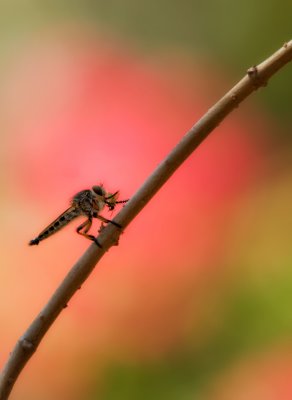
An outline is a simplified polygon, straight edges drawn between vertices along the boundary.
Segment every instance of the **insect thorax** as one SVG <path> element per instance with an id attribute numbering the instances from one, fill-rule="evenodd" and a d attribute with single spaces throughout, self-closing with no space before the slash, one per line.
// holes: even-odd
<path id="1" fill-rule="evenodd" d="M 102 196 L 99 196 L 94 193 L 90 190 L 84 190 L 79 192 L 73 197 L 72 201 L 72 205 L 73 205 L 80 210 L 83 214 L 87 215 L 91 215 L 94 210 L 98 212 L 102 210 L 104 207 L 105 203 Z"/>

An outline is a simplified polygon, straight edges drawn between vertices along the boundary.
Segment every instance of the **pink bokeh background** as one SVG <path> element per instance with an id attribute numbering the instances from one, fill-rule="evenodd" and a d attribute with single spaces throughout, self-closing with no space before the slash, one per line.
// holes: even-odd
<path id="1" fill-rule="evenodd" d="M 13 54 L 5 74 L 3 110 L 5 133 L 3 140 L 1 177 L 3 181 L 1 249 L 2 256 L 0 317 L 1 321 L 1 348 L 0 359 L 2 366 L 17 339 L 47 301 L 63 277 L 90 243 L 76 234 L 74 223 L 36 248 L 27 247 L 27 243 L 68 206 L 69 199 L 78 191 L 102 182 L 109 191 L 120 190 L 121 199 L 131 197 L 155 167 L 194 123 L 231 84 L 224 75 L 218 77 L 206 60 L 193 61 L 170 53 L 158 58 L 146 57 L 118 40 L 103 40 L 71 27 L 62 31 L 44 31 L 39 38 L 27 38 Z M 59 318 L 22 374 L 11 399 L 81 399 L 89 386 L 94 386 L 102 393 L 104 375 L 107 365 L 114 362 L 154 362 L 189 344 L 193 348 L 203 345 L 220 321 L 226 285 L 235 278 L 237 271 L 231 269 L 228 261 L 233 250 L 236 222 L 246 201 L 263 185 L 265 173 L 270 167 L 268 133 L 273 127 L 267 116 L 247 104 L 221 124 L 169 181 L 127 229 L 121 238 L 119 246 L 111 249 Z M 284 380 L 285 394 L 292 394 L 290 381 L 284 377 L 291 368 L 291 358 L 277 356 L 277 362 L 284 375 L 273 375 L 270 367 L 264 367 L 251 360 L 253 374 L 241 372 L 241 362 L 223 376 L 210 392 L 211 399 L 270 399 L 262 386 L 279 385 Z M 242 380 L 252 394 L 239 396 L 236 387 Z M 274 357 L 264 355 L 265 365 L 273 365 Z"/>

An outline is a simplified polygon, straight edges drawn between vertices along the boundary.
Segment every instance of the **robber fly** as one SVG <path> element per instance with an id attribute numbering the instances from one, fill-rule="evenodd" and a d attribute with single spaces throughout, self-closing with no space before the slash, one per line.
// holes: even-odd
<path id="1" fill-rule="evenodd" d="M 78 216 L 84 216 L 88 218 L 76 229 L 77 233 L 95 242 L 100 248 L 101 246 L 95 236 L 88 234 L 92 224 L 92 219 L 96 218 L 100 220 L 104 223 L 111 223 L 117 227 L 122 228 L 119 224 L 100 215 L 100 213 L 106 205 L 109 210 L 114 210 L 116 204 L 125 203 L 129 200 L 117 200 L 119 192 L 112 193 L 107 193 L 102 185 L 98 186 L 93 186 L 91 190 L 84 190 L 79 192 L 72 198 L 70 207 L 65 211 L 55 220 L 49 225 L 35 238 L 30 241 L 28 245 L 38 245 L 40 241 L 44 240 L 61 229 Z"/>

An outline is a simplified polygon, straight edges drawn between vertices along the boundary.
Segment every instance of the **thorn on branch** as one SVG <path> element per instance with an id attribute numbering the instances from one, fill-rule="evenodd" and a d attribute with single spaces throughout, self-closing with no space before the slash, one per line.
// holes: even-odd
<path id="1" fill-rule="evenodd" d="M 98 233 L 101 233 L 105 227 L 106 226 L 102 223 L 104 222 L 102 222 L 99 228 Z"/>

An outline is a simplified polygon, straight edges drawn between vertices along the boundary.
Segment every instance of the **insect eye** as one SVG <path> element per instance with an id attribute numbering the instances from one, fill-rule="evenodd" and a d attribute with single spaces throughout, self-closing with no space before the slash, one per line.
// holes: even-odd
<path id="1" fill-rule="evenodd" d="M 102 187 L 100 186 L 93 186 L 92 189 L 96 194 L 102 196 L 104 195 L 104 191 Z"/>

